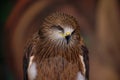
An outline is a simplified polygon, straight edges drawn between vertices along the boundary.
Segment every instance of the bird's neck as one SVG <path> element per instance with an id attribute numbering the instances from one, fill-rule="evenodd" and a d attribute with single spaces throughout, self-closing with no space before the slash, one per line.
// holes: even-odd
<path id="1" fill-rule="evenodd" d="M 83 67 L 80 59 L 80 54 L 81 56 L 82 52 L 80 48 L 80 45 L 79 44 L 75 46 L 70 46 L 72 47 L 68 46 L 70 47 L 60 46 L 56 46 L 56 45 L 49 42 L 50 41 L 46 42 L 43 41 L 43 42 L 37 45 L 37 49 L 38 47 L 36 54 L 36 58 L 39 62 L 40 64 L 42 62 L 51 59 L 49 60 L 53 59 L 54 60 L 55 58 L 55 61 L 57 57 L 58 60 L 60 59 L 61 60 L 65 60 L 63 62 L 67 62 L 66 61 L 71 64 L 72 63 L 73 64 L 77 64 L 78 67 L 80 71 L 83 71 Z M 58 61 L 58 62 L 59 63 L 62 61 Z"/>
<path id="2" fill-rule="evenodd" d="M 37 56 L 42 57 L 39 59 L 44 59 L 53 57 L 60 56 L 68 60 L 68 61 L 77 62 L 78 60 L 76 59 L 78 59 L 80 54 L 81 54 L 80 46 L 79 45 L 71 46 L 66 46 L 58 45 L 51 43 L 48 41 L 43 41 L 42 43 L 38 45 L 38 48 L 40 48 L 36 50 L 38 50 L 36 53 Z"/>

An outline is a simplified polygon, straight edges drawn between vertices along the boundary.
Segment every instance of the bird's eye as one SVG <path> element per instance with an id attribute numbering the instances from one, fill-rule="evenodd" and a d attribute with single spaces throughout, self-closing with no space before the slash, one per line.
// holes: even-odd
<path id="1" fill-rule="evenodd" d="M 74 31 L 70 34 L 74 34 L 75 33 L 75 29 Z"/>
<path id="2" fill-rule="evenodd" d="M 53 25 L 52 27 L 61 31 L 65 31 L 64 30 L 60 25 L 55 26 L 57 25 Z"/>

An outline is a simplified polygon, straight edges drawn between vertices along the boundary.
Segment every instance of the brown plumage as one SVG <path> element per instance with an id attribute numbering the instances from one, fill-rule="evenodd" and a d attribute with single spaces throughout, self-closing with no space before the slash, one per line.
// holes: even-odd
<path id="1" fill-rule="evenodd" d="M 58 13 L 54 13 L 44 19 L 43 23 L 40 25 L 36 25 L 39 26 L 40 26 L 39 31 L 34 34 L 32 38 L 28 41 L 26 46 L 25 49 L 25 55 L 23 60 L 24 70 L 24 80 L 86 80 L 82 78 L 81 79 L 77 79 L 78 72 L 79 72 L 88 80 L 88 70 L 89 66 L 88 61 L 88 53 L 87 49 L 84 44 L 80 35 L 80 28 L 75 18 L 72 16 L 62 13 L 56 12 Z M 29 75 L 33 74 L 34 76 L 34 71 L 32 74 L 31 70 L 35 68 L 36 68 L 35 75 L 36 76 L 32 77 Z M 35 64 L 34 68 L 31 67 L 34 62 Z M 83 62 L 82 60 L 81 58 L 83 58 Z M 32 64 L 31 62 L 32 60 Z M 34 58 L 31 58 L 32 57 Z"/>

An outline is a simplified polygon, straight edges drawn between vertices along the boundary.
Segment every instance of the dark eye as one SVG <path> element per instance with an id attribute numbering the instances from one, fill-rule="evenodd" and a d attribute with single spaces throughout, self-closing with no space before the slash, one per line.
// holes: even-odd
<path id="1" fill-rule="evenodd" d="M 74 34 L 75 33 L 75 29 L 74 31 L 70 34 Z"/>
<path id="2" fill-rule="evenodd" d="M 52 27 L 61 31 L 65 31 L 64 30 L 60 25 L 55 26 L 57 25 L 53 25 Z"/>

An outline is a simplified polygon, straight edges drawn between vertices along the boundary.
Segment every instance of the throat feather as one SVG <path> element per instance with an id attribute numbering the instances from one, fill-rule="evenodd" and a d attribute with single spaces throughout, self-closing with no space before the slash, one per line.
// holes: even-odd
<path id="1" fill-rule="evenodd" d="M 38 48 L 36 54 L 37 55 L 39 56 L 41 60 L 46 58 L 60 56 L 66 59 L 71 62 L 76 62 L 80 60 L 78 60 L 79 58 L 79 54 L 81 54 L 81 52 L 80 47 L 76 45 L 77 46 L 65 45 L 62 41 L 56 44 L 53 44 L 48 41 L 46 42 L 45 42 L 41 44 L 39 44 L 37 48 Z M 62 45 L 59 45 L 60 44 Z"/>

